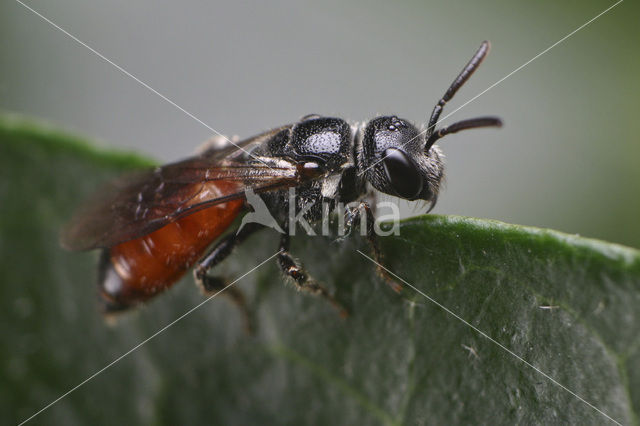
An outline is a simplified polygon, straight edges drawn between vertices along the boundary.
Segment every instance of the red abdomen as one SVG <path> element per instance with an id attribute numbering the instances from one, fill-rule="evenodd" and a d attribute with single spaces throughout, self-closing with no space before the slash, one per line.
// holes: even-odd
<path id="1" fill-rule="evenodd" d="M 122 310 L 147 300 L 171 286 L 201 258 L 208 246 L 228 228 L 244 207 L 244 198 L 216 205 L 184 217 L 142 237 L 119 244 L 104 251 L 99 274 L 99 283 L 100 293 L 105 305 L 105 309 L 110 312 Z M 201 193 L 202 199 L 232 182 L 209 182 Z M 196 204 L 200 196 L 192 201 Z"/>

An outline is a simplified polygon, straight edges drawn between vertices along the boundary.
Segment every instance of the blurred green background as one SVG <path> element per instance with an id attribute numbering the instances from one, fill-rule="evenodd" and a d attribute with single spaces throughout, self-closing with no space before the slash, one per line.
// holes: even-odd
<path id="1" fill-rule="evenodd" d="M 397 2 L 331 1 L 211 2 L 190 0 L 181 2 L 60 0 L 55 2 L 29 2 L 30 6 L 176 102 L 225 135 L 247 136 L 311 113 L 340 116 L 353 120 L 366 120 L 378 114 L 394 113 L 420 124 L 482 39 L 490 39 L 494 47 L 487 61 L 444 112 L 451 111 L 614 3 L 609 1 L 497 1 Z M 448 121 L 488 114 L 500 115 L 507 125 L 501 130 L 481 130 L 448 137 L 441 143 L 448 159 L 448 184 L 435 212 L 468 215 L 556 229 L 640 247 L 640 121 L 637 117 L 640 104 L 639 3 L 627 0 L 451 117 Z M 164 162 L 187 156 L 212 132 L 88 51 L 13 0 L 0 3 L 0 109 L 35 116 L 100 141 L 103 145 L 138 151 Z"/>

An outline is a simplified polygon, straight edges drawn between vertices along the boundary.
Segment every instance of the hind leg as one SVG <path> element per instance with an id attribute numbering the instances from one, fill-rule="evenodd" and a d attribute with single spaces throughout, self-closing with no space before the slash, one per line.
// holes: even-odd
<path id="1" fill-rule="evenodd" d="M 196 282 L 206 294 L 216 294 L 221 292 L 232 300 L 242 313 L 245 325 L 245 329 L 249 332 L 253 332 L 253 323 L 246 303 L 246 299 L 242 291 L 237 288 L 228 286 L 227 282 L 223 277 L 212 276 L 207 273 L 231 254 L 234 248 L 245 240 L 249 236 L 263 227 L 256 224 L 247 224 L 241 231 L 236 234 L 229 234 L 216 244 L 211 250 L 199 263 L 194 269 L 194 276 Z"/>

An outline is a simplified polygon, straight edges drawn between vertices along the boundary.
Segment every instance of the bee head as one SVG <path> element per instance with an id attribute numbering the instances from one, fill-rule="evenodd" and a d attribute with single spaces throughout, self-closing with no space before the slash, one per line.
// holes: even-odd
<path id="1" fill-rule="evenodd" d="M 381 192 L 409 200 L 424 200 L 434 204 L 444 175 L 443 155 L 435 144 L 426 148 L 426 137 L 412 124 L 395 116 L 382 116 L 372 120 L 366 125 L 362 137 L 362 147 L 359 160 L 359 167 L 366 180 L 375 188 Z"/>

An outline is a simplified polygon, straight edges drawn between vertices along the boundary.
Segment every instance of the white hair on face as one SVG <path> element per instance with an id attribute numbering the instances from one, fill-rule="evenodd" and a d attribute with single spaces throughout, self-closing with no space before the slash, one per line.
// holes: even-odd
<path id="1" fill-rule="evenodd" d="M 437 198 L 440 187 L 444 180 L 444 160 L 445 156 L 438 145 L 434 144 L 425 155 L 418 156 L 415 160 L 423 175 L 426 176 L 430 191 L 433 195 L 434 200 Z"/>

